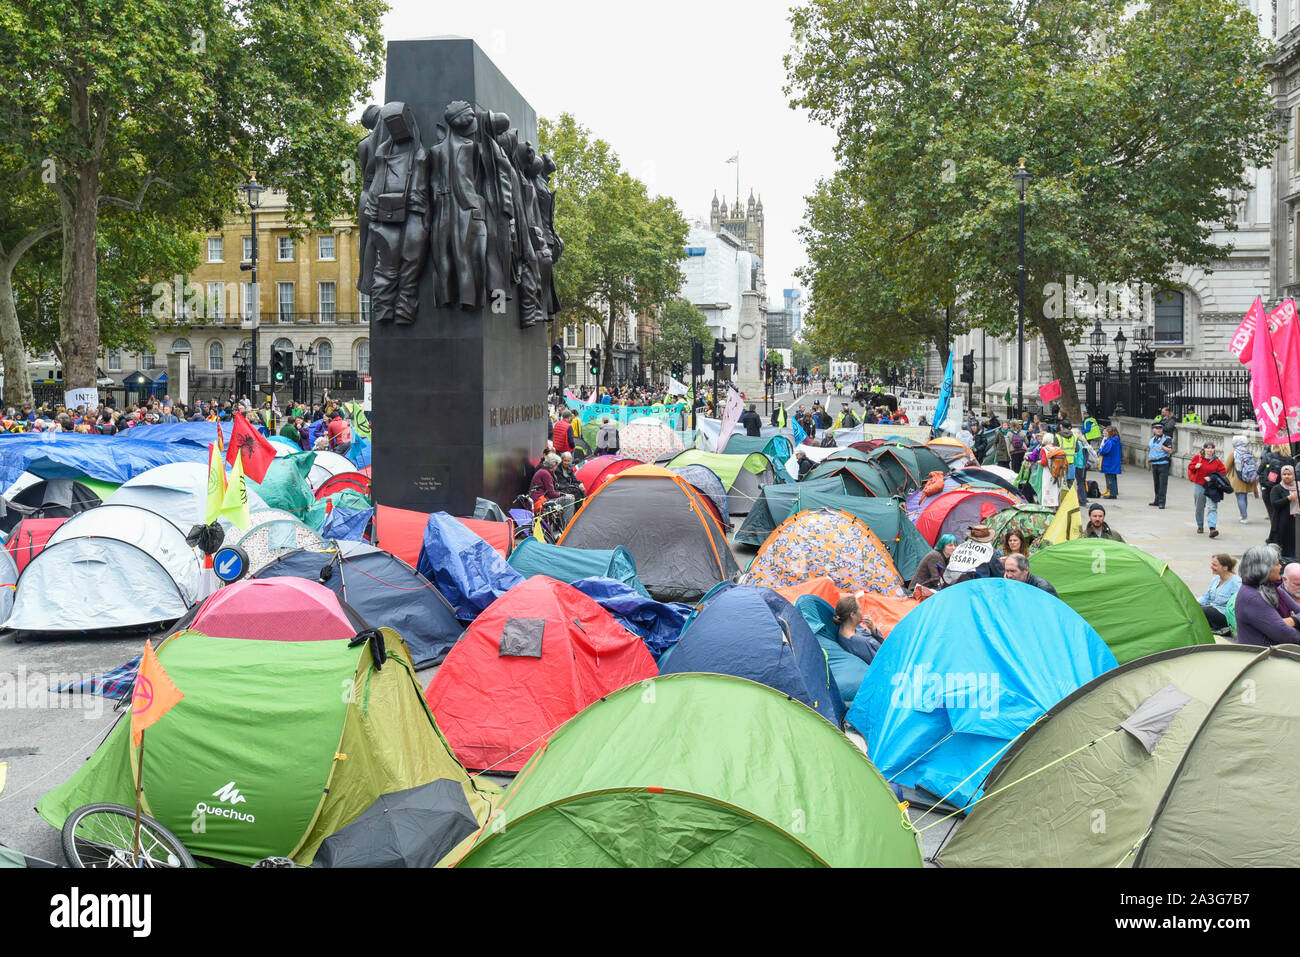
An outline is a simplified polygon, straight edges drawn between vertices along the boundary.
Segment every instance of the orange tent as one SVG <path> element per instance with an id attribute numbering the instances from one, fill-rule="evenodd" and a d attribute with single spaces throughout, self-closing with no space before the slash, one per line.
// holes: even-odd
<path id="1" fill-rule="evenodd" d="M 799 596 L 806 594 L 813 594 L 825 600 L 834 607 L 843 594 L 830 577 L 820 576 L 798 584 L 780 587 L 774 589 L 788 601 L 793 604 Z"/>

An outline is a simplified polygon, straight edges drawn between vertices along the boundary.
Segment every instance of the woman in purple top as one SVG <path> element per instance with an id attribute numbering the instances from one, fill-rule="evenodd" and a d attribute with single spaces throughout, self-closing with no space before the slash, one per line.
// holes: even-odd
<path id="1" fill-rule="evenodd" d="M 1263 646 L 1300 642 L 1300 632 L 1296 630 L 1294 617 L 1289 617 L 1279 608 L 1278 587 L 1281 577 L 1280 550 L 1274 545 L 1259 545 L 1246 550 L 1238 568 L 1242 583 L 1236 595 L 1235 612 L 1238 643 Z"/>

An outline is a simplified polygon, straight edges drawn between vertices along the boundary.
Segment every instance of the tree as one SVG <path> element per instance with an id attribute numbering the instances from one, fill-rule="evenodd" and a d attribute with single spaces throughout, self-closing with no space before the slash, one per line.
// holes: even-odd
<path id="1" fill-rule="evenodd" d="M 563 322 L 591 322 L 603 328 L 604 382 L 611 379 L 616 322 L 620 316 L 652 313 L 663 309 L 679 291 L 684 279 L 678 264 L 684 259 L 688 225 L 671 198 L 650 196 L 646 185 L 623 170 L 617 156 L 605 141 L 596 139 L 569 114 L 562 114 L 557 121 L 542 120 L 539 125 L 540 150 L 551 155 L 557 167 L 552 182 L 556 193 L 555 230 L 565 241 L 565 251 L 555 269 L 557 291 L 564 306 Z"/>
<path id="2" fill-rule="evenodd" d="M 7 0 L 0 19 L 0 153 L 51 189 L 58 206 L 62 251 L 59 338 L 69 388 L 94 386 L 99 340 L 100 217 L 106 209 L 164 214 L 178 224 L 216 226 L 236 204 L 236 185 L 252 175 L 286 190 L 290 207 L 323 222 L 354 201 L 357 177 L 349 165 L 356 141 L 345 112 L 367 94 L 381 67 L 383 0 L 83 0 L 70 5 L 52 0 Z"/>
<path id="3" fill-rule="evenodd" d="M 652 342 L 647 361 L 662 369 L 678 362 L 689 368 L 691 360 L 691 342 L 695 341 L 705 344 L 706 352 L 710 349 L 713 337 L 703 313 L 684 299 L 672 299 L 661 311 L 658 321 L 658 334 Z"/>
<path id="4" fill-rule="evenodd" d="M 958 304 L 953 321 L 1008 336 L 1016 328 L 1018 196 L 1010 172 L 1021 155 L 1034 178 L 1026 195 L 1026 334 L 1041 333 L 1063 393 L 1062 410 L 1074 420 L 1080 411 L 1067 349 L 1092 322 L 1091 310 L 1052 310 L 1052 290 L 1072 276 L 1115 287 L 1128 283 L 1162 286 L 1180 264 L 1209 268 L 1230 251 L 1210 238 L 1215 229 L 1231 229 L 1230 209 L 1250 167 L 1266 167 L 1278 142 L 1263 63 L 1269 52 L 1253 16 L 1235 0 L 1170 0 L 1133 7 L 1122 0 L 1027 0 L 954 0 L 940 12 L 901 0 L 816 0 L 792 12 L 796 48 L 786 59 L 793 102 L 836 130 L 839 171 L 810 204 L 808 227 L 831 243 L 845 237 L 871 258 L 841 295 L 882 296 L 890 338 L 904 334 L 904 319 L 929 282 L 941 291 L 930 302 Z M 875 305 L 858 316 L 840 311 L 860 340 L 874 342 L 871 321 L 883 322 Z M 850 211 L 846 225 L 830 220 L 817 203 Z"/>

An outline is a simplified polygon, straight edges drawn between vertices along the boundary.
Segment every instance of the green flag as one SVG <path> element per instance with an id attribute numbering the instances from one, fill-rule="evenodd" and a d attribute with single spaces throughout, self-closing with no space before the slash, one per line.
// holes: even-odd
<path id="1" fill-rule="evenodd" d="M 1007 387 L 1005 395 L 1005 400 L 1008 405 L 1011 403 L 1011 393 L 1009 387 Z"/>

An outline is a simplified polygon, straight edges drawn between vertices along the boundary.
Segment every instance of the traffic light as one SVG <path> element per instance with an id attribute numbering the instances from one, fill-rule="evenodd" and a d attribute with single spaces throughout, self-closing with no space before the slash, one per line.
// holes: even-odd
<path id="1" fill-rule="evenodd" d="M 567 356 L 563 347 L 560 343 L 554 343 L 551 348 L 551 358 L 552 374 L 558 377 L 563 378 L 567 361 Z"/>
<path id="2" fill-rule="evenodd" d="M 684 376 L 684 364 L 680 361 L 675 361 L 672 365 L 671 371 L 674 378 L 681 380 Z"/>
<path id="3" fill-rule="evenodd" d="M 725 351 L 725 347 L 722 341 L 715 339 L 712 356 L 712 369 L 717 370 L 722 368 L 726 361 Z"/>
<path id="4" fill-rule="evenodd" d="M 704 373 L 704 352 L 703 343 L 696 341 L 692 341 L 692 376 L 702 376 Z"/>
<path id="5" fill-rule="evenodd" d="M 273 351 L 271 357 L 270 373 L 272 385 L 280 385 L 287 381 L 292 358 L 290 353 L 279 351 Z"/>
<path id="6" fill-rule="evenodd" d="M 974 357 L 974 350 L 963 356 L 963 370 L 960 379 L 962 382 L 973 383 L 975 366 Z"/>
<path id="7" fill-rule="evenodd" d="M 590 371 L 593 376 L 597 376 L 600 374 L 601 362 L 601 348 L 598 346 L 590 350 Z"/>

